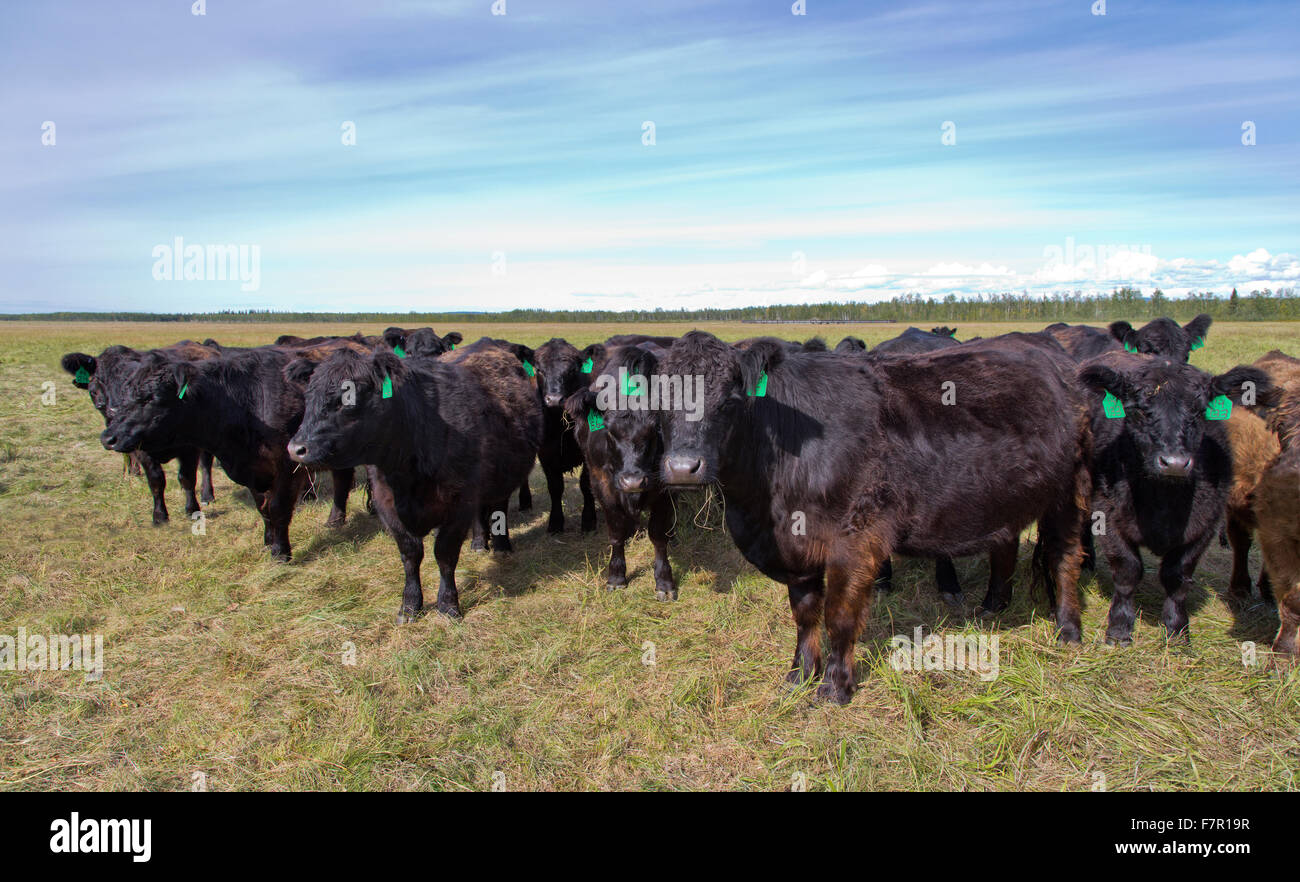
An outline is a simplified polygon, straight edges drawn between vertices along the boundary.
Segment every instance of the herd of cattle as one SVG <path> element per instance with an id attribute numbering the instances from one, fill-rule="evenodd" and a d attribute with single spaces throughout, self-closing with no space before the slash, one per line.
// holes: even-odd
<path id="1" fill-rule="evenodd" d="M 1098 543 L 1114 576 L 1106 641 L 1130 643 L 1144 546 L 1160 559 L 1159 578 L 1167 594 L 1161 618 L 1171 638 L 1188 633 L 1185 602 L 1195 567 L 1213 536 L 1225 535 L 1234 548 L 1233 593 L 1251 594 L 1246 554 L 1256 530 L 1264 552 L 1260 593 L 1275 596 L 1281 625 L 1273 649 L 1296 655 L 1300 647 L 1300 361 L 1276 351 L 1214 377 L 1188 364 L 1190 352 L 1204 345 L 1211 318 L 1201 315 L 1183 327 L 1164 317 L 1137 329 L 1122 321 L 1103 328 L 1057 324 L 1040 331 L 957 342 L 953 329 L 909 330 L 871 349 L 851 336 L 831 350 L 817 338 L 801 344 L 765 336 L 730 344 L 699 330 L 673 338 L 623 334 L 582 349 L 556 338 L 536 349 L 488 337 L 463 346 L 461 334 L 391 328 L 381 336 L 281 338 L 271 345 L 243 349 L 186 341 L 146 352 L 113 345 L 98 356 L 70 352 L 61 363 L 104 416 L 103 447 L 130 455 L 150 480 L 155 524 L 167 521 L 162 463 L 177 458 L 188 514 L 212 499 L 212 460 L 254 496 L 272 557 L 290 560 L 289 520 L 317 470 L 332 471 L 334 497 L 328 525 L 343 524 L 354 469 L 364 466 L 372 508 L 399 548 L 406 577 L 398 621 L 421 613 L 424 537 L 437 528 L 438 612 L 460 617 L 455 570 L 467 534 L 473 549 L 511 550 L 505 512 L 515 491 L 522 511 L 532 506 L 527 477 L 540 459 L 551 501 L 548 531 L 562 532 L 564 473 L 581 468 L 582 530 L 595 529 L 597 503 L 605 515 L 611 547 L 607 585 L 626 585 L 625 544 L 648 514 L 656 597 L 675 600 L 678 588 L 668 559 L 674 492 L 714 485 L 724 497 L 727 529 L 747 561 L 787 588 L 797 634 L 791 681 L 823 676 L 818 695 L 845 704 L 854 690 L 853 655 L 874 589 L 889 589 L 890 554 L 936 559 L 936 587 L 953 603 L 959 591 L 952 558 L 988 553 L 991 571 L 983 608 L 994 614 L 1007 606 L 1022 530 L 1038 525 L 1031 570 L 1051 599 L 1061 642 L 1081 640 L 1077 581 Z M 822 622 L 829 639 L 829 662 L 822 665 Z"/>

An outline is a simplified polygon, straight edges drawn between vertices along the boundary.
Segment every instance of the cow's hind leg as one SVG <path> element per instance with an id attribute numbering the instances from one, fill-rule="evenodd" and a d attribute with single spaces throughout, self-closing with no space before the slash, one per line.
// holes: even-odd
<path id="1" fill-rule="evenodd" d="M 1227 538 L 1232 550 L 1233 560 L 1229 588 L 1231 595 L 1242 598 L 1249 597 L 1252 592 L 1248 556 L 1252 541 L 1252 531 L 1250 526 L 1238 513 L 1230 512 L 1227 518 L 1226 530 Z"/>
<path id="2" fill-rule="evenodd" d="M 1081 643 L 1081 618 L 1078 594 L 1078 583 L 1083 557 L 1082 529 L 1083 514 L 1073 507 L 1049 514 L 1039 521 L 1042 575 L 1055 604 L 1055 613 L 1058 641 L 1062 643 Z"/>
<path id="3" fill-rule="evenodd" d="M 521 483 L 518 490 L 518 504 L 520 512 L 530 511 L 532 507 L 532 495 L 527 476 Z"/>
<path id="4" fill-rule="evenodd" d="M 798 685 L 811 680 L 822 673 L 821 627 L 825 594 L 823 576 L 819 575 L 789 584 L 788 591 L 792 614 L 796 628 L 796 648 L 792 669 L 786 678 L 789 683 Z"/>
<path id="5" fill-rule="evenodd" d="M 187 515 L 192 515 L 200 510 L 200 504 L 196 491 L 197 474 L 200 454 L 196 448 L 189 448 L 181 451 L 178 455 L 178 480 L 182 488 L 185 499 L 185 510 Z"/>
<path id="6" fill-rule="evenodd" d="M 548 533 L 562 533 L 564 529 L 563 499 L 564 481 L 564 476 L 558 452 L 553 453 L 549 452 L 543 456 L 538 454 L 546 481 L 551 503 L 551 508 L 547 528 Z"/>
<path id="7" fill-rule="evenodd" d="M 995 613 L 1005 610 L 1011 601 L 1011 586 L 1017 562 L 1018 540 L 1013 540 L 993 547 L 989 553 L 989 580 L 986 595 L 981 605 L 984 610 Z"/>
<path id="8" fill-rule="evenodd" d="M 951 609 L 961 609 L 963 605 L 962 600 L 962 590 L 957 575 L 953 559 L 949 557 L 941 557 L 935 560 L 935 577 L 940 596 L 946 605 Z"/>
<path id="9" fill-rule="evenodd" d="M 201 472 L 200 499 L 201 503 L 212 503 L 215 499 L 212 477 L 214 458 L 213 454 L 207 451 L 199 451 L 199 465 Z"/>
<path id="10" fill-rule="evenodd" d="M 830 655 L 817 697 L 843 705 L 848 704 L 856 687 L 854 669 L 854 648 L 858 637 L 865 625 L 874 586 L 875 575 L 881 563 L 888 557 L 889 549 L 879 537 L 867 533 L 859 532 L 840 537 L 832 548 L 826 571 L 826 584 L 824 612 Z"/>
<path id="11" fill-rule="evenodd" d="M 509 503 L 509 495 L 506 498 L 488 506 L 489 511 L 488 526 L 492 552 L 513 552 L 513 545 L 509 533 L 507 512 Z"/>
<path id="12" fill-rule="evenodd" d="M 333 497 L 331 511 L 326 522 L 326 527 L 340 527 L 345 523 L 348 498 L 355 480 L 354 468 L 332 470 Z"/>

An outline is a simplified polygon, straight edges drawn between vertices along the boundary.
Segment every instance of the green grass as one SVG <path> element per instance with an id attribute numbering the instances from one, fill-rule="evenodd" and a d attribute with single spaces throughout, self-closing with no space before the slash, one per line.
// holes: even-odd
<path id="1" fill-rule="evenodd" d="M 786 789 L 800 775 L 811 789 L 1090 789 L 1102 774 L 1108 789 L 1291 789 L 1300 763 L 1300 674 L 1266 652 L 1277 621 L 1268 608 L 1225 600 L 1229 557 L 1215 542 L 1196 573 L 1190 646 L 1166 645 L 1158 620 L 1162 593 L 1148 566 L 1133 647 L 1117 651 L 1101 644 L 1111 583 L 1104 565 L 1082 583 L 1084 645 L 1058 648 L 1042 599 L 1027 596 L 1024 553 L 1014 605 L 995 623 L 954 616 L 934 597 L 932 564 L 901 560 L 894 593 L 877 600 L 859 650 L 859 691 L 848 708 L 820 706 L 780 685 L 794 648 L 785 590 L 745 564 L 722 528 L 719 507 L 693 495 L 678 502 L 679 542 L 670 549 L 682 589 L 675 605 L 654 601 L 650 544 L 642 535 L 629 545 L 629 587 L 613 594 L 604 590 L 605 533 L 579 534 L 576 479 L 568 483 L 569 529 L 561 538 L 546 536 L 543 478 L 533 473 L 534 512 L 510 514 L 517 551 L 505 557 L 464 552 L 458 574 L 466 620 L 456 625 L 434 615 L 404 627 L 393 624 L 403 580 L 397 550 L 354 495 L 346 527 L 326 530 L 327 501 L 302 505 L 292 525 L 293 564 L 270 562 L 249 496 L 219 473 L 205 536 L 193 536 L 169 465 L 170 525 L 151 527 L 147 486 L 97 443 L 103 420 L 57 365 L 63 351 L 97 352 L 110 341 L 145 346 L 210 336 L 229 344 L 255 344 L 281 333 L 352 332 L 335 326 L 0 324 L 0 426 L 0 634 L 92 631 L 104 634 L 106 671 L 100 682 L 74 672 L 0 673 L 0 789 L 188 789 L 194 772 L 204 772 L 210 789 L 488 789 L 499 771 L 508 789 Z M 921 624 L 942 632 L 996 632 L 1001 642 L 1000 676 L 990 683 L 968 672 L 895 672 L 888 665 L 888 638 Z M 1218 324 L 1192 362 L 1212 371 L 1253 359 L 1273 347 L 1300 352 L 1300 324 Z M 466 330 L 536 345 L 556 333 L 581 344 L 627 329 L 595 325 L 476 325 Z M 873 343 L 899 330 L 881 326 L 728 326 L 709 327 L 724 337 L 853 333 Z M 987 564 L 973 558 L 958 563 L 970 611 L 983 594 Z M 969 325 L 958 336 L 988 335 L 1024 325 Z M 1243 666 L 1241 642 L 1259 643 L 1259 665 Z M 39 403 L 44 381 L 56 383 L 57 403 Z M 680 334 L 683 326 L 664 324 L 643 329 Z M 654 644 L 655 665 L 642 664 L 647 642 Z M 357 664 L 342 664 L 349 643 Z"/>

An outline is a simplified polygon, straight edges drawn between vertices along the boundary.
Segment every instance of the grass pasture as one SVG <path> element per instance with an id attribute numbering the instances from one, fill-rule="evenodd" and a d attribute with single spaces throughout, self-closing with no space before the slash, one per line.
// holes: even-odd
<path id="1" fill-rule="evenodd" d="M 0 673 L 0 790 L 189 789 L 197 772 L 211 789 L 645 789 L 826 789 L 1292 789 L 1300 762 L 1300 673 L 1266 651 L 1278 623 L 1269 607 L 1226 599 L 1229 553 L 1214 542 L 1196 574 L 1190 646 L 1166 645 L 1158 618 L 1163 596 L 1148 553 L 1133 647 L 1113 650 L 1102 642 L 1111 581 L 1104 562 L 1082 582 L 1084 646 L 1058 648 L 1044 600 L 1027 596 L 1028 546 L 1023 548 L 1015 604 L 994 623 L 952 614 L 934 595 L 932 563 L 897 561 L 894 593 L 877 599 L 858 656 L 859 691 L 848 708 L 820 706 L 780 685 L 794 648 L 786 591 L 745 564 L 722 528 L 719 502 L 689 495 L 678 500 L 678 543 L 669 551 L 681 584 L 678 603 L 654 601 L 650 545 L 642 533 L 628 547 L 629 587 L 616 593 L 604 590 L 605 532 L 579 533 L 576 477 L 567 482 L 567 532 L 547 537 L 544 480 L 533 470 L 534 511 L 509 514 L 517 552 L 506 557 L 464 551 L 458 575 L 465 620 L 455 624 L 433 614 L 405 627 L 393 624 L 403 579 L 396 549 L 354 493 L 346 526 L 327 531 L 328 493 L 301 506 L 291 528 L 293 563 L 270 561 L 250 497 L 218 471 L 204 536 L 192 535 L 170 463 L 167 526 L 151 527 L 148 488 L 97 442 L 103 420 L 57 364 L 64 351 L 98 352 L 112 342 L 144 347 L 209 336 L 230 345 L 264 344 L 279 334 L 375 332 L 378 325 L 0 323 L 0 633 L 102 633 L 106 672 L 98 682 L 72 671 Z M 987 682 L 970 672 L 896 672 L 888 664 L 889 638 L 920 625 L 943 633 L 984 631 L 1000 639 L 1000 676 Z M 1216 372 L 1275 348 L 1300 354 L 1300 324 L 1216 324 L 1192 363 Z M 557 334 L 581 345 L 629 328 L 606 325 L 471 325 L 458 328 L 471 341 L 484 333 L 536 345 Z M 728 339 L 769 333 L 794 338 L 853 334 L 874 344 L 902 326 L 716 325 L 704 327 Z M 958 561 L 969 613 L 983 595 L 987 563 Z M 1040 326 L 960 325 L 960 339 Z M 689 327 L 664 323 L 635 329 L 676 335 Z M 1242 664 L 1245 640 L 1259 644 L 1257 665 Z M 55 383 L 56 403 L 41 404 L 44 382 Z M 425 585 L 437 583 L 430 542 Z"/>

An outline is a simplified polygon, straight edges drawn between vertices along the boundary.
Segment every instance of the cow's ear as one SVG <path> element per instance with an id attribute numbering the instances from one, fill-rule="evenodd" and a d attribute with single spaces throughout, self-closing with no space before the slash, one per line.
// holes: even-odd
<path id="1" fill-rule="evenodd" d="M 1189 338 L 1194 344 L 1199 340 L 1202 346 L 1213 320 L 1211 316 L 1207 314 L 1199 314 L 1183 327 Z M 1200 348 L 1200 346 L 1196 346 L 1193 348 Z"/>
<path id="2" fill-rule="evenodd" d="M 403 346 L 406 340 L 406 335 L 405 330 L 397 327 L 390 327 L 383 332 L 382 338 L 384 343 L 391 349 L 396 349 Z"/>
<path id="3" fill-rule="evenodd" d="M 1271 407 L 1275 402 L 1281 390 L 1274 386 L 1268 374 L 1262 370 L 1249 366 L 1240 365 L 1212 378 L 1210 385 L 1210 397 L 1226 396 L 1235 403 L 1250 407 Z"/>
<path id="4" fill-rule="evenodd" d="M 607 351 L 604 343 L 594 343 L 584 348 L 580 353 L 580 369 L 582 373 L 591 375 L 593 379 L 600 372 L 607 357 Z"/>
<path id="5" fill-rule="evenodd" d="M 596 394 L 588 387 L 584 387 L 566 398 L 563 404 L 565 414 L 576 423 L 583 423 L 587 418 L 587 414 L 596 404 Z"/>
<path id="6" fill-rule="evenodd" d="M 203 345 L 214 348 L 219 349 L 221 348 L 220 344 L 215 339 L 211 338 L 204 339 Z"/>
<path id="7" fill-rule="evenodd" d="M 823 352 L 827 351 L 827 347 L 824 341 L 819 337 L 813 337 L 804 342 L 802 346 L 802 351 L 809 352 Z"/>
<path id="8" fill-rule="evenodd" d="M 1135 332 L 1131 324 L 1126 321 L 1117 321 L 1108 326 L 1109 331 L 1112 337 L 1123 345 L 1124 343 L 1126 350 L 1130 345 L 1136 347 L 1136 340 L 1130 338 L 1135 336 Z"/>
<path id="9" fill-rule="evenodd" d="M 1109 393 L 1123 400 L 1128 399 L 1129 385 L 1123 374 L 1104 364 L 1092 363 L 1081 367 L 1078 373 L 1079 380 L 1086 387 L 1096 393 L 1102 394 Z"/>
<path id="10" fill-rule="evenodd" d="M 307 357 L 299 357 L 290 361 L 284 366 L 282 373 L 287 382 L 304 388 L 309 382 L 312 374 L 319 363 Z"/>
<path id="11" fill-rule="evenodd" d="M 94 374 L 97 366 L 97 360 L 92 356 L 82 353 L 68 353 L 61 358 L 61 365 L 63 369 L 74 377 L 73 384 L 79 388 L 86 389 L 90 378 Z"/>
<path id="12" fill-rule="evenodd" d="M 194 394 L 190 386 L 192 382 L 198 375 L 198 371 L 194 363 L 187 360 L 177 360 L 171 364 L 171 376 L 175 386 L 176 397 L 188 401 Z"/>
<path id="13" fill-rule="evenodd" d="M 637 348 L 630 357 L 626 366 L 629 376 L 640 376 L 648 379 L 655 373 L 658 363 L 658 359 L 654 353 L 645 349 Z"/>
<path id="14" fill-rule="evenodd" d="M 784 360 L 786 349 L 782 342 L 773 338 L 760 338 L 752 343 L 747 349 L 739 353 L 743 381 L 746 394 L 761 397 L 766 393 L 766 374 Z"/>
<path id="15" fill-rule="evenodd" d="M 521 363 L 532 365 L 535 370 L 536 362 L 536 357 L 534 352 L 531 348 L 521 344 L 509 343 L 507 347 Z"/>
<path id="16" fill-rule="evenodd" d="M 458 332 L 451 332 L 441 337 L 448 349 L 460 344 L 463 340 L 463 336 Z"/>

